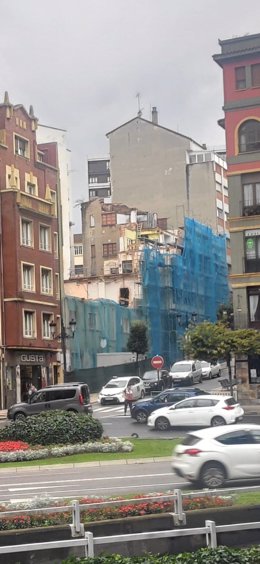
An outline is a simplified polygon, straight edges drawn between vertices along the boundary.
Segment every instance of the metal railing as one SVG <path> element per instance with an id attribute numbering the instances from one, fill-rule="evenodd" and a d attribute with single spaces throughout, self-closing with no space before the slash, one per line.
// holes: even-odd
<path id="1" fill-rule="evenodd" d="M 217 533 L 223 533 L 260 529 L 260 522 L 241 523 L 226 525 L 216 525 L 215 521 L 206 520 L 204 527 L 184 529 L 159 531 L 118 535 L 98 537 L 94 537 L 93 533 L 89 531 L 80 539 L 74 539 L 15 545 L 9 545 L 0 547 L 0 554 L 6 554 L 45 550 L 52 550 L 60 548 L 69 548 L 84 547 L 84 552 L 86 557 L 95 557 L 95 546 L 102 545 L 124 543 L 131 541 L 136 541 L 151 540 L 169 538 L 187 537 L 197 535 L 205 535 L 205 545 L 212 549 L 217 548 L 218 544 Z"/>

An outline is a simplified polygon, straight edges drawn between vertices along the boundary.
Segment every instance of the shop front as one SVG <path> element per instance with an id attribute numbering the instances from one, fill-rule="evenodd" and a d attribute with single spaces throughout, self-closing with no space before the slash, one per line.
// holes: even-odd
<path id="1" fill-rule="evenodd" d="M 5 409 L 14 403 L 28 400 L 28 392 L 31 385 L 38 389 L 57 382 L 58 378 L 58 369 L 56 357 L 56 353 L 47 351 L 41 351 L 23 350 L 19 351 L 6 351 L 5 366 L 5 382 L 4 399 Z"/>

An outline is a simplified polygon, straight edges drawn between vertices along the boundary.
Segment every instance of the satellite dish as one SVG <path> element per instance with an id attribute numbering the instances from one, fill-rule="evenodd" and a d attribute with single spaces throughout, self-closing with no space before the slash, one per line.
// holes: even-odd
<path id="1" fill-rule="evenodd" d="M 102 349 L 106 348 L 107 344 L 107 340 L 104 338 L 103 337 L 100 341 L 100 346 Z"/>

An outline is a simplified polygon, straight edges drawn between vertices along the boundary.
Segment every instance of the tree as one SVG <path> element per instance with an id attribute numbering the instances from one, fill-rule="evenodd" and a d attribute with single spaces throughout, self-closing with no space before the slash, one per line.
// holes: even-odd
<path id="1" fill-rule="evenodd" d="M 218 309 L 217 316 L 217 320 L 227 325 L 232 329 L 234 329 L 234 320 L 233 305 L 231 301 L 229 304 L 221 304 Z"/>
<path id="2" fill-rule="evenodd" d="M 260 332 L 253 329 L 245 329 L 231 330 L 227 324 L 221 322 L 213 323 L 205 321 L 204 322 L 189 329 L 185 334 L 183 341 L 183 348 L 185 353 L 192 358 L 196 358 L 210 362 L 214 362 L 222 358 L 226 360 L 228 366 L 230 383 L 231 383 L 231 354 L 251 355 L 260 354 Z M 230 386 L 232 393 L 232 383 Z"/>
<path id="3" fill-rule="evenodd" d="M 136 354 L 136 360 L 138 363 L 138 358 L 140 354 L 145 354 L 148 349 L 148 345 L 147 326 L 145 322 L 141 321 L 135 321 L 130 327 L 130 332 L 127 344 L 127 349 L 131 352 Z"/>

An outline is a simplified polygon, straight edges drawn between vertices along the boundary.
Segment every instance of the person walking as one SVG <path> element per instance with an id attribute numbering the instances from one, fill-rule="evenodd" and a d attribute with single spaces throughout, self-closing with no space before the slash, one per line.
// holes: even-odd
<path id="1" fill-rule="evenodd" d="M 127 412 L 127 408 L 129 405 L 130 415 L 132 410 L 133 396 L 133 391 L 131 385 L 128 385 L 124 393 L 125 398 L 124 407 L 124 414 L 125 416 Z"/>

